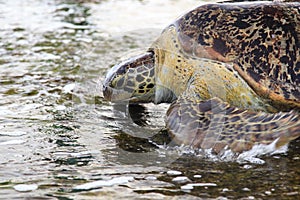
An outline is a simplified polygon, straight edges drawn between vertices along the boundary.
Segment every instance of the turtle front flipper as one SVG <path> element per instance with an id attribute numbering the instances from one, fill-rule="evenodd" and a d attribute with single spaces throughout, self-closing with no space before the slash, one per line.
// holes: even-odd
<path id="1" fill-rule="evenodd" d="M 273 151 L 286 144 L 290 141 L 300 136 L 300 123 L 299 116 L 295 112 L 281 113 L 275 113 L 257 112 L 241 109 L 231 106 L 227 103 L 222 101 L 218 98 L 214 98 L 204 101 L 195 101 L 185 97 L 179 99 L 171 105 L 167 113 L 166 121 L 166 125 L 170 135 L 176 143 L 181 144 L 189 145 L 194 148 L 206 149 L 210 149 L 217 154 L 221 153 L 229 149 L 235 153 L 241 153 L 248 150 L 251 150 L 254 145 L 265 144 L 265 145 L 274 144 Z M 264 152 L 268 154 L 273 152 Z"/>

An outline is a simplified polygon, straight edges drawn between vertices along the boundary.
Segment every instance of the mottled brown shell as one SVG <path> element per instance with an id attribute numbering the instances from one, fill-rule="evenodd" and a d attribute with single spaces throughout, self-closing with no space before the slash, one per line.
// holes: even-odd
<path id="1" fill-rule="evenodd" d="M 219 60 L 225 62 L 233 62 L 235 69 L 246 82 L 262 97 L 270 101 L 271 104 L 280 110 L 287 110 L 291 108 L 300 108 L 300 7 L 300 3 L 265 3 L 263 4 L 210 4 L 199 7 L 183 16 L 175 22 L 179 40 L 185 53 L 198 57 L 204 57 Z"/>

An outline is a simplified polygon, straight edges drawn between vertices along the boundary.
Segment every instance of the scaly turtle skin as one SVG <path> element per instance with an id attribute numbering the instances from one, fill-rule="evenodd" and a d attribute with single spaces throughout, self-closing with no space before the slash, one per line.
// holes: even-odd
<path id="1" fill-rule="evenodd" d="M 106 77 L 103 89 L 104 96 L 107 100 L 114 101 L 128 100 L 137 102 L 172 103 L 167 112 L 166 125 L 171 137 L 179 144 L 189 145 L 195 148 L 211 149 L 216 153 L 221 153 L 228 149 L 240 153 L 251 149 L 254 145 L 263 144 L 272 144 L 275 150 L 300 136 L 300 121 L 299 117 L 300 99 L 300 3 L 282 3 L 262 2 L 246 4 L 238 3 L 210 4 L 201 6 L 189 12 L 167 27 L 146 53 L 127 60 L 113 67 Z"/>

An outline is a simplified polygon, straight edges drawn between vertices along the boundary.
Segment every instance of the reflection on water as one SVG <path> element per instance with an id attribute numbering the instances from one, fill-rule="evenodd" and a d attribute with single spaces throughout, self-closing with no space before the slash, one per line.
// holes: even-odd
<path id="1" fill-rule="evenodd" d="M 289 152 L 285 155 L 266 157 L 264 165 L 213 162 L 187 153 L 183 154 L 167 148 L 170 143 L 163 130 L 164 122 L 163 117 L 168 105 L 115 105 L 103 100 L 101 92 L 101 83 L 108 68 L 119 59 L 128 54 L 146 48 L 159 34 L 161 29 L 185 11 L 200 3 L 194 0 L 141 1 L 135 0 L 80 1 L 64 0 L 55 1 L 43 0 L 0 1 L 0 153 L 0 198 L 9 199 L 23 198 L 52 199 L 163 199 L 232 198 L 274 198 L 295 199 L 300 194 L 300 172 L 298 167 L 300 163 L 299 140 L 292 143 Z M 166 173 L 171 170 L 175 170 L 181 173 Z"/>

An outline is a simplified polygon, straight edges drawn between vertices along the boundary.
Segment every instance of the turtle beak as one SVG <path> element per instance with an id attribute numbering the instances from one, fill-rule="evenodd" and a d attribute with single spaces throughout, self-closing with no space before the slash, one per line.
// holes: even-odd
<path id="1" fill-rule="evenodd" d="M 108 87 L 105 85 L 103 85 L 103 91 L 104 99 L 110 101 L 111 101 L 112 93 L 112 88 Z"/>
<path id="2" fill-rule="evenodd" d="M 113 90 L 112 92 L 112 89 L 114 88 L 110 87 L 110 84 L 112 80 L 113 80 L 115 76 L 113 74 L 114 70 L 113 72 L 113 67 L 107 74 L 104 81 L 103 86 L 103 91 L 104 99 L 110 101 L 111 101 L 112 95 Z"/>
<path id="3" fill-rule="evenodd" d="M 103 91 L 104 99 L 110 101 L 111 101 L 112 95 L 113 90 L 112 92 L 113 87 L 112 89 L 111 85 L 111 81 L 115 78 L 114 71 L 114 66 L 107 74 L 103 83 Z"/>

